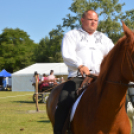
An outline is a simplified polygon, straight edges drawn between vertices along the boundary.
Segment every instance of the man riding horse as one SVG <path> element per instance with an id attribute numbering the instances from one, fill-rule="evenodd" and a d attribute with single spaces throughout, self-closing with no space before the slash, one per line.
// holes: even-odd
<path id="1" fill-rule="evenodd" d="M 59 97 L 57 106 L 55 114 L 54 133 L 55 134 L 62 134 L 64 123 L 69 113 L 70 109 L 75 101 L 77 97 L 77 93 L 76 95 L 77 90 L 81 85 L 86 75 L 93 74 L 98 75 L 100 70 L 100 65 L 105 55 L 112 49 L 114 45 L 111 40 L 107 36 L 100 32 L 96 31 L 98 24 L 98 17 L 97 13 L 93 10 L 89 10 L 85 12 L 84 12 L 82 16 L 81 21 L 82 26 L 81 28 L 72 30 L 66 33 L 63 38 L 62 45 L 62 53 L 63 59 L 65 63 L 68 67 L 69 74 L 68 77 L 70 80 L 65 83 L 62 89 Z M 79 69 L 80 74 L 79 77 L 77 73 Z"/>

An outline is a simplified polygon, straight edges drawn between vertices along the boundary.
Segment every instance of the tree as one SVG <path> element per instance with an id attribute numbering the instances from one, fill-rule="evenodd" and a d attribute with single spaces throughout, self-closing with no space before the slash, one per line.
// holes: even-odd
<path id="1" fill-rule="evenodd" d="M 37 62 L 63 62 L 63 60 L 61 54 L 61 44 L 63 36 L 63 32 L 64 32 L 62 29 L 61 25 L 57 25 L 57 28 L 55 29 L 51 29 L 53 30 L 49 32 L 49 37 L 45 37 L 45 40 L 44 38 L 42 39 L 41 40 L 39 43 L 38 49 L 39 53 L 38 52 Z"/>
<path id="2" fill-rule="evenodd" d="M 124 13 L 122 11 L 122 6 L 126 5 L 124 4 L 126 3 L 121 4 L 120 5 L 119 0 L 82 0 L 74 0 L 70 8 L 69 6 L 70 11 L 74 13 L 76 15 L 74 16 L 69 15 L 71 14 L 67 14 L 67 18 L 63 18 L 63 27 L 69 27 L 72 29 L 81 25 L 80 20 L 81 17 L 83 12 L 89 9 L 91 9 L 95 10 L 98 14 L 100 19 L 99 23 L 98 30 L 101 31 L 107 35 L 115 42 L 122 36 L 121 22 L 120 20 L 124 19 L 128 26 L 128 27 L 133 28 L 134 28 L 133 24 L 134 20 L 134 10 L 128 11 Z"/>
<path id="3" fill-rule="evenodd" d="M 34 50 L 37 44 L 34 44 L 32 40 L 29 37 L 26 32 L 23 31 L 18 28 L 14 29 L 10 28 L 5 28 L 0 36 L 0 69 L 2 69 L 4 68 L 10 72 L 13 72 L 23 68 L 33 63 L 35 58 L 34 55 Z"/>
<path id="4" fill-rule="evenodd" d="M 129 28 L 134 30 L 134 8 L 133 10 L 127 11 L 123 14 L 122 19 Z"/>
<path id="5" fill-rule="evenodd" d="M 36 62 L 41 63 L 45 62 L 49 62 L 49 54 L 50 56 L 49 51 L 49 43 L 50 41 L 48 37 L 44 37 L 46 38 L 41 39 L 39 43 L 39 45 L 37 45 L 37 47 L 35 51 L 36 58 Z"/>

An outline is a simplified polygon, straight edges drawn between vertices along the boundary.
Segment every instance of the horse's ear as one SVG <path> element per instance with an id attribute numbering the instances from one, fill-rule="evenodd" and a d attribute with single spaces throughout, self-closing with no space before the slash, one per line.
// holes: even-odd
<path id="1" fill-rule="evenodd" d="M 133 34 L 133 32 L 127 27 L 123 21 L 121 21 L 122 23 L 123 28 L 124 32 L 127 37 L 131 37 Z"/>

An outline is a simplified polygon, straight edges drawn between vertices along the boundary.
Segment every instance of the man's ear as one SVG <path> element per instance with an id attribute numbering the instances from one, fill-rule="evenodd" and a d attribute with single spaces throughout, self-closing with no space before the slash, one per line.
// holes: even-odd
<path id="1" fill-rule="evenodd" d="M 82 23 L 84 19 L 82 17 L 81 19 L 81 23 Z"/>

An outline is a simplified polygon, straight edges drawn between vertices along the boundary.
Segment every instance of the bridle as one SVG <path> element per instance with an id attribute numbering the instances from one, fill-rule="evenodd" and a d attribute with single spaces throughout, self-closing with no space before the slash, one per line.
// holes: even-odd
<path id="1" fill-rule="evenodd" d="M 134 84 L 133 83 L 129 83 L 127 84 L 120 81 L 121 82 L 115 81 L 113 81 L 107 80 L 106 83 L 116 84 L 116 85 L 128 87 L 134 87 Z M 130 55 L 130 54 L 126 48 L 126 54 L 125 54 L 128 58 L 128 64 L 133 76 L 132 76 L 134 79 L 134 71 L 132 67 L 133 66 L 132 63 L 132 59 Z M 97 79 L 97 76 L 96 76 L 92 74 L 88 75 L 85 76 L 90 77 L 96 79 Z"/>

